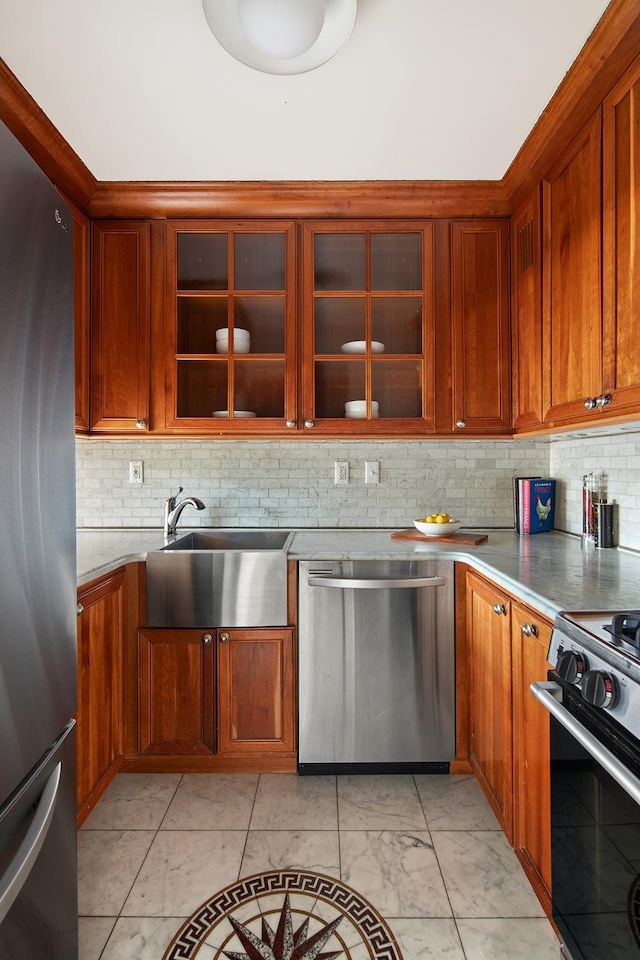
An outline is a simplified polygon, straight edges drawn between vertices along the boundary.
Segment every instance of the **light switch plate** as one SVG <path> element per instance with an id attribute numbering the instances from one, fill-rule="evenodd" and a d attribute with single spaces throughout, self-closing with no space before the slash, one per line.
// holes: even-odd
<path id="1" fill-rule="evenodd" d="M 365 461 L 365 484 L 379 484 L 379 461 Z"/>

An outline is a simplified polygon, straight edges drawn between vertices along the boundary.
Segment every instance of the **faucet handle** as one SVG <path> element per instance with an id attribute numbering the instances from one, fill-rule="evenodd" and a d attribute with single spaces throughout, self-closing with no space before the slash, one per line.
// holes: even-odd
<path id="1" fill-rule="evenodd" d="M 176 506 L 176 502 L 178 497 L 183 490 L 183 486 L 180 486 L 177 493 L 175 495 L 171 495 L 167 498 L 166 503 L 168 509 L 171 510 Z"/>

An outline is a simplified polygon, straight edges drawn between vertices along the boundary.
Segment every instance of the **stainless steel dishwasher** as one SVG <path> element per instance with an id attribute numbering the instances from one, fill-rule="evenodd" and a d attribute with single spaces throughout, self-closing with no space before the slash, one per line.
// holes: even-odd
<path id="1" fill-rule="evenodd" d="M 448 771 L 455 748 L 454 562 L 433 560 L 404 561 L 361 561 L 303 561 L 299 565 L 299 773 Z"/>

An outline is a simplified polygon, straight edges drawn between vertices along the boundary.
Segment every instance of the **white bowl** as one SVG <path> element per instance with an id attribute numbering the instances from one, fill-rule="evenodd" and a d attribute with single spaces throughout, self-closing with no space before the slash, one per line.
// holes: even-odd
<path id="1" fill-rule="evenodd" d="M 234 353 L 239 354 L 246 354 L 250 352 L 250 344 L 248 340 L 240 339 L 236 337 L 234 340 Z M 227 337 L 216 339 L 216 352 L 219 354 L 227 354 L 229 351 L 229 342 Z"/>
<path id="2" fill-rule="evenodd" d="M 364 354 L 366 351 L 366 341 L 361 340 L 359 341 L 352 341 L 342 344 L 341 348 L 341 352 L 348 354 Z M 385 345 L 383 343 L 376 341 L 371 341 L 370 347 L 371 353 L 376 354 L 383 353 L 385 349 Z"/>
<path id="3" fill-rule="evenodd" d="M 345 418 L 366 418 L 366 400 L 356 400 L 354 401 L 349 401 L 345 403 Z M 377 418 L 379 415 L 379 406 L 377 401 L 371 401 L 371 414 L 372 418 Z"/>
<path id="4" fill-rule="evenodd" d="M 232 414 L 233 418 L 254 418 L 258 415 L 255 412 L 243 410 L 233 410 Z M 219 418 L 226 418 L 230 415 L 228 410 L 218 410 L 212 412 L 212 417 Z"/>
<path id="5" fill-rule="evenodd" d="M 462 526 L 462 521 L 458 520 L 451 520 L 447 523 L 429 523 L 418 520 L 414 520 L 414 524 L 417 529 L 427 537 L 445 537 L 453 535 Z"/>
<path id="6" fill-rule="evenodd" d="M 235 339 L 243 339 L 250 340 L 250 332 L 245 329 L 236 327 L 234 330 Z M 216 330 L 216 339 L 228 339 L 229 333 L 229 328 L 220 328 Z"/>

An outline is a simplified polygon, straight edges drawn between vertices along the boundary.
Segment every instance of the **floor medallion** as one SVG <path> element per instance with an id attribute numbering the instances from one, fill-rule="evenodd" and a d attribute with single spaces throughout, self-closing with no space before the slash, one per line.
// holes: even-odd
<path id="1" fill-rule="evenodd" d="M 334 878 L 309 871 L 288 870 L 264 872 L 241 880 L 220 891 L 200 907 L 182 926 L 165 952 L 163 960 L 276 960 L 403 960 L 402 954 L 386 922 L 369 902 L 354 890 Z"/>

